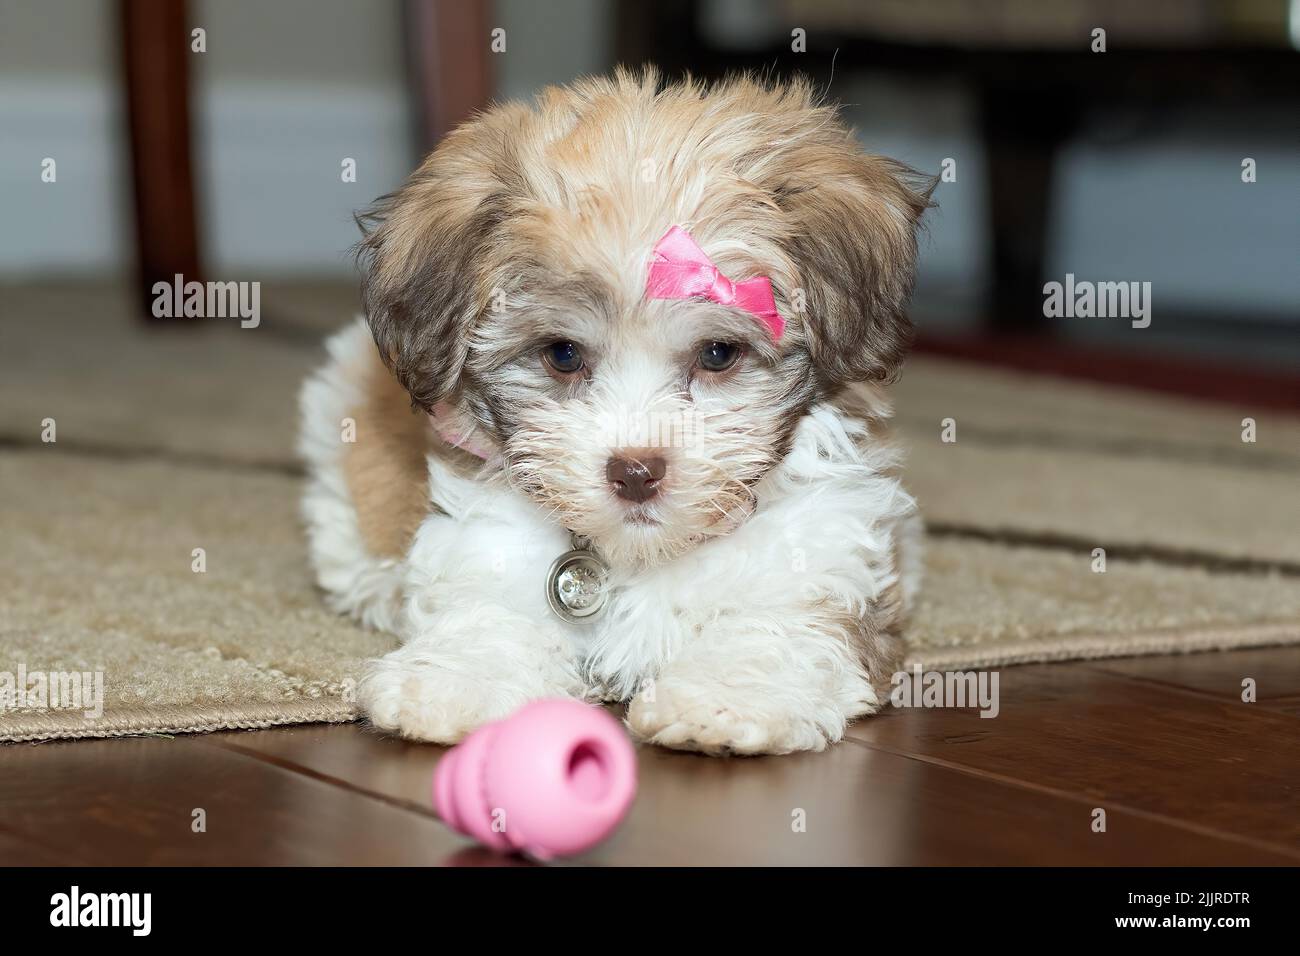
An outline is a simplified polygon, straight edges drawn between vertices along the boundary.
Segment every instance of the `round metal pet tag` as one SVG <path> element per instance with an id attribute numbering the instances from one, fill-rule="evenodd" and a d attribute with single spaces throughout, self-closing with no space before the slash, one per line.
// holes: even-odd
<path id="1" fill-rule="evenodd" d="M 596 615 L 605 604 L 608 567 L 593 551 L 581 546 L 560 555 L 552 564 L 546 579 L 546 596 L 550 607 L 559 617 L 571 623 L 579 623 Z"/>

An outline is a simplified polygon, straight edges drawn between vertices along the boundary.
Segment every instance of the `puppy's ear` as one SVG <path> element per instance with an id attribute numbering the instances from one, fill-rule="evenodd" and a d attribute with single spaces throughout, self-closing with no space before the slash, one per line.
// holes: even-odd
<path id="1" fill-rule="evenodd" d="M 929 207 L 934 181 L 893 160 L 863 153 L 847 133 L 837 148 L 795 151 L 787 159 L 785 173 L 772 191 L 773 199 L 786 215 L 788 226 L 785 247 L 803 282 L 803 311 L 794 314 L 802 324 L 812 361 L 829 388 L 856 381 L 886 381 L 895 374 L 912 339 L 912 327 L 905 310 L 913 287 L 917 248 L 916 234 L 922 213 Z"/>
<path id="2" fill-rule="evenodd" d="M 417 406 L 427 410 L 456 393 L 467 352 L 469 330 L 476 316 L 488 306 L 483 280 L 487 270 L 487 252 L 504 217 L 507 198 L 502 181 L 491 172 L 508 166 L 507 144 L 482 118 L 452 131 L 398 191 L 379 200 L 373 209 L 357 218 L 365 235 L 357 250 L 363 273 L 363 302 L 369 324 L 380 353 Z"/>

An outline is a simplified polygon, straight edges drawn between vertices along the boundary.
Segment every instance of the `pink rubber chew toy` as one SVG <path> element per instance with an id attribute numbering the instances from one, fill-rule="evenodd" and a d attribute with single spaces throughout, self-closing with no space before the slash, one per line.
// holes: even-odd
<path id="1" fill-rule="evenodd" d="M 522 852 L 541 860 L 580 853 L 605 839 L 623 819 L 636 793 L 636 761 L 633 748 L 621 726 L 601 709 L 568 698 L 531 702 L 506 719 L 480 727 L 440 760 L 433 777 L 433 807 L 449 827 L 501 852 Z"/>

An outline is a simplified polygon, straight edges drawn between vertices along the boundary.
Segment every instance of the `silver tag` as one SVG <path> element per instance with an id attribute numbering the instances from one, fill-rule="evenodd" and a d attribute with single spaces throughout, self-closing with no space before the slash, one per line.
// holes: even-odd
<path id="1" fill-rule="evenodd" d="M 596 615 L 604 606 L 607 596 L 606 587 L 609 568 L 591 549 L 582 546 L 586 540 L 574 536 L 575 548 L 560 555 L 552 564 L 546 577 L 546 597 L 553 612 L 562 619 L 571 623 L 579 623 Z"/>

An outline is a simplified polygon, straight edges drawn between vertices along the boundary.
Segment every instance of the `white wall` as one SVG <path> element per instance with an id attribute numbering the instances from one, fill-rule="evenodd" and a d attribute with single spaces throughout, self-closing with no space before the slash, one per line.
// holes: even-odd
<path id="1" fill-rule="evenodd" d="M 976 126 L 975 104 L 965 92 L 951 84 L 938 83 L 927 85 L 907 83 L 885 75 L 839 73 L 832 84 L 831 97 L 842 102 L 845 119 L 853 126 L 866 150 L 899 159 L 925 175 L 938 175 L 944 158 L 956 159 L 956 182 L 938 184 L 933 196 L 937 206 L 926 213 L 920 241 L 915 313 L 924 318 L 928 330 L 972 323 L 988 290 L 989 257 L 985 156 Z"/>
<path id="2" fill-rule="evenodd" d="M 200 0 L 191 4 L 190 22 L 207 30 L 207 53 L 192 53 L 194 149 L 202 241 L 213 274 L 351 274 L 350 247 L 359 236 L 351 213 L 399 184 L 415 162 L 402 56 L 399 3 L 341 0 Z M 103 0 L 0 0 L 0 278 L 103 273 L 129 268 L 133 253 L 130 182 L 118 55 L 117 4 Z M 57 182 L 41 183 L 40 162 L 47 155 L 57 161 Z M 357 183 L 341 182 L 342 158 L 357 160 Z"/>
<path id="3" fill-rule="evenodd" d="M 114 37 L 116 4 L 73 0 L 0 0 L 0 278 L 50 273 L 96 273 L 123 268 L 130 254 L 129 167 L 126 162 L 122 104 L 115 80 L 119 72 Z M 41 163 L 47 157 L 55 160 L 56 182 L 41 181 Z"/>
<path id="4" fill-rule="evenodd" d="M 1274 320 L 1300 314 L 1300 136 L 1292 118 L 1263 106 L 1228 115 L 1187 103 L 1178 114 L 1125 116 L 1115 110 L 1105 124 L 1085 122 L 1057 160 L 1046 259 L 1047 278 L 1062 278 L 1068 272 L 1093 281 L 1151 281 L 1154 306 L 1165 312 L 1203 312 Z M 944 157 L 957 159 L 957 182 L 939 184 L 922 243 L 916 302 L 930 329 L 976 318 L 988 286 L 990 239 L 983 151 L 975 104 L 957 87 L 906 82 L 887 76 L 839 72 L 832 89 L 867 148 L 900 158 L 920 170 L 936 174 Z M 1258 161 L 1258 182 L 1241 182 L 1241 161 L 1246 156 Z"/>
<path id="5" fill-rule="evenodd" d="M 399 184 L 417 159 L 410 135 L 399 2 L 390 0 L 193 0 L 190 19 L 207 30 L 207 53 L 193 55 L 195 143 L 203 241 L 213 270 L 230 275 L 351 274 L 350 248 L 358 236 L 351 214 Z M 1124 144 L 1083 137 L 1061 157 L 1049 260 L 1050 275 L 1151 281 L 1159 307 L 1207 307 L 1245 315 L 1294 312 L 1300 293 L 1300 168 L 1293 162 L 1300 145 L 1296 133 L 1260 133 L 1283 126 L 1262 111 L 1226 117 L 1189 109 Z M 117 54 L 117 5 L 106 0 L 0 0 L 0 278 L 101 273 L 130 266 L 130 204 Z M 949 323 L 975 320 L 987 286 L 989 248 L 983 153 L 973 101 L 959 88 L 854 71 L 841 60 L 831 89 L 867 146 L 934 173 L 945 156 L 958 159 L 958 182 L 940 184 L 923 248 L 917 312 Z M 501 97 L 527 96 L 540 85 L 606 69 L 612 61 L 612 7 L 603 0 L 498 0 L 491 24 L 507 28 L 507 52 L 494 58 Z M 1259 161 L 1259 183 L 1244 186 L 1238 173 L 1243 155 Z M 57 184 L 40 183 L 40 161 L 50 155 L 59 163 Z M 339 174 L 344 156 L 358 160 L 358 183 L 342 183 Z"/>
<path id="6" fill-rule="evenodd" d="M 412 168 L 415 157 L 404 67 L 399 4 L 395 1 L 357 3 L 352 0 L 201 0 L 193 5 L 191 19 L 207 31 L 207 54 L 194 56 L 195 151 L 201 198 L 202 243 L 213 269 L 226 273 L 351 274 L 350 246 L 360 237 L 352 213 L 399 185 Z M 343 183 L 340 166 L 345 157 L 357 160 L 357 183 Z"/>
<path id="7" fill-rule="evenodd" d="M 501 99 L 530 98 L 541 85 L 566 83 L 579 76 L 606 72 L 613 67 L 614 3 L 610 0 L 496 0 L 492 26 L 505 28 L 507 41 L 506 52 L 493 57 L 499 95 Z"/>
<path id="8" fill-rule="evenodd" d="M 1252 314 L 1267 319 L 1300 316 L 1300 140 L 1293 117 L 1261 108 L 1234 117 L 1188 108 L 1181 115 L 1161 117 L 1159 128 L 1142 131 L 1129 142 L 1099 142 L 1086 136 L 1069 145 L 1060 158 L 1047 265 L 1049 276 L 1060 279 L 1070 271 L 1080 280 L 1150 281 L 1154 306 L 1179 310 Z M 1243 184 L 1241 162 L 1246 156 L 1257 160 L 1257 182 Z"/>

